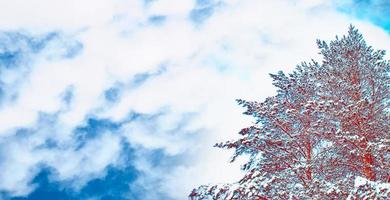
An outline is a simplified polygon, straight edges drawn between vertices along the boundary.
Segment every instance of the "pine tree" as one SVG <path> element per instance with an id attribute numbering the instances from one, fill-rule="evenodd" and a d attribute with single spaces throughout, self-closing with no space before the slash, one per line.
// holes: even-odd
<path id="1" fill-rule="evenodd" d="M 256 121 L 253 125 L 240 131 L 242 137 L 237 140 L 216 144 L 217 147 L 235 150 L 232 162 L 240 155 L 247 154 L 251 157 L 241 168 L 247 173 L 239 182 L 230 184 L 210 186 L 205 185 L 193 190 L 189 197 L 191 200 L 206 199 L 243 199 L 254 200 L 277 199 L 390 199 L 390 108 L 390 83 L 389 78 L 390 62 L 382 59 L 386 53 L 382 50 L 376 51 L 367 45 L 356 28 L 350 26 L 348 35 L 328 43 L 318 40 L 317 43 L 323 58 L 322 64 L 315 61 L 300 63 L 293 72 L 287 75 L 281 71 L 271 76 L 277 89 L 277 95 L 268 98 L 263 102 L 237 100 L 238 104 L 246 108 L 244 114 L 253 116 Z"/>

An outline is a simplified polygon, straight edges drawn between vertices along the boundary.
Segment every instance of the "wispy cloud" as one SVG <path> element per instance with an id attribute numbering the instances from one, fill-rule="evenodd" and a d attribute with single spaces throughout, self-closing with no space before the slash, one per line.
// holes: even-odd
<path id="1" fill-rule="evenodd" d="M 381 28 L 367 21 L 361 21 L 338 11 L 338 4 L 320 0 L 271 1 L 243 0 L 155 0 L 133 1 L 118 0 L 110 1 L 56 1 L 42 0 L 31 2 L 16 0 L 0 2 L 0 39 L 0 172 L 0 196 L 7 199 L 17 196 L 43 199 L 52 195 L 72 199 L 99 199 L 104 197 L 119 199 L 184 199 L 190 190 L 200 184 L 233 181 L 240 177 L 239 162 L 232 165 L 228 164 L 230 153 L 213 148 L 213 143 L 234 138 L 240 129 L 250 124 L 249 119 L 241 115 L 242 110 L 234 104 L 236 98 L 260 100 L 274 93 L 268 73 L 280 70 L 289 70 L 302 61 L 318 57 L 315 42 L 315 38 L 330 39 L 337 34 L 344 33 L 351 22 L 361 29 L 369 43 L 378 48 L 387 48 L 390 43 L 389 35 Z"/>

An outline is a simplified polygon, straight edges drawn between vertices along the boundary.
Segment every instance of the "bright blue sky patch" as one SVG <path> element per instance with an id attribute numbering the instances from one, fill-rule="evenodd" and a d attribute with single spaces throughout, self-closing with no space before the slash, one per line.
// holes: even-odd
<path id="1" fill-rule="evenodd" d="M 212 16 L 216 8 L 219 4 L 220 3 L 217 3 L 213 0 L 197 0 L 196 3 L 196 7 L 193 9 L 191 11 L 189 16 L 192 22 L 193 22 L 196 24 L 201 24 L 205 21 L 210 17 Z"/>
<path id="2" fill-rule="evenodd" d="M 17 66 L 17 62 L 19 61 L 20 57 L 20 52 L 11 52 L 7 51 L 9 52 L 4 52 L 0 53 L 0 66 L 5 66 L 3 67 L 9 68 L 13 66 Z"/>
<path id="3" fill-rule="evenodd" d="M 34 53 L 39 53 L 45 46 L 53 37 L 53 33 L 50 33 L 41 37 L 37 37 L 35 38 L 29 35 L 23 33 L 15 32 L 0 32 L 0 68 L 3 67 L 9 68 L 16 67 L 28 57 Z"/>
<path id="4" fill-rule="evenodd" d="M 100 199 L 112 199 L 112 200 L 116 199 L 120 200 L 121 199 L 140 199 L 140 194 L 136 191 L 130 191 L 129 186 L 137 177 L 137 171 L 133 166 L 129 166 L 122 169 L 115 168 L 111 167 L 107 170 L 107 174 L 104 178 L 98 179 L 93 180 L 88 183 L 87 186 L 82 189 L 82 193 L 89 197 L 97 197 Z"/>
<path id="5" fill-rule="evenodd" d="M 72 101 L 72 100 L 74 97 L 74 87 L 70 86 L 69 85 L 63 93 L 62 92 L 61 98 L 62 96 L 62 101 L 67 105 L 69 105 Z"/>
<path id="6" fill-rule="evenodd" d="M 75 41 L 71 42 L 68 46 L 67 49 L 63 55 L 64 58 L 69 59 L 73 58 L 80 54 L 83 48 L 83 47 L 82 43 L 81 43 L 77 41 Z"/>
<path id="7" fill-rule="evenodd" d="M 119 99 L 120 93 L 120 89 L 116 87 L 112 87 L 110 88 L 104 92 L 105 99 L 110 102 L 115 102 Z"/>
<path id="8" fill-rule="evenodd" d="M 34 53 L 37 53 L 43 49 L 49 42 L 53 40 L 58 39 L 59 35 L 59 33 L 53 32 L 39 37 L 33 38 L 28 38 L 28 41 L 30 46 Z"/>
<path id="9" fill-rule="evenodd" d="M 354 16 L 358 18 L 358 19 L 367 20 L 377 25 L 390 32 L 390 1 L 386 0 L 353 0 L 352 2 L 346 3 L 341 3 L 338 9 L 341 11 Z"/>
<path id="10" fill-rule="evenodd" d="M 167 70 L 166 66 L 162 63 L 155 71 L 145 72 L 138 73 L 132 76 L 132 77 L 128 83 L 118 82 L 114 83 L 113 86 L 112 86 L 105 90 L 103 95 L 104 95 L 105 100 L 111 103 L 113 103 L 117 102 L 120 98 L 123 92 L 133 90 L 131 89 L 137 88 L 141 86 L 149 80 L 159 76 L 165 73 Z"/>
<path id="11" fill-rule="evenodd" d="M 147 6 L 154 2 L 159 1 L 157 0 L 143 0 L 144 5 Z"/>
<path id="12" fill-rule="evenodd" d="M 162 168 L 167 170 L 171 169 L 176 166 L 180 164 L 183 164 L 184 156 L 185 155 L 174 155 L 174 156 L 166 154 L 163 149 L 158 149 L 151 151 L 146 154 L 148 157 L 152 167 L 161 169 Z"/>
<path id="13" fill-rule="evenodd" d="M 23 58 L 34 56 L 44 50 L 48 46 L 52 43 L 60 42 L 65 50 L 62 56 L 67 59 L 73 58 L 82 51 L 83 45 L 79 42 L 75 40 L 72 40 L 57 32 L 52 32 L 45 34 L 35 35 L 23 32 L 0 32 L 0 64 L 3 64 L 9 67 L 12 65 L 14 66 Z"/>
<path id="14" fill-rule="evenodd" d="M 95 118 L 91 117 L 86 120 L 86 124 L 76 128 L 74 132 L 75 133 L 76 141 L 79 143 L 78 148 L 82 148 L 88 141 L 93 139 L 99 136 L 103 133 L 107 132 L 112 133 L 119 129 L 120 128 L 120 124 L 114 122 L 108 119 L 103 119 Z"/>
<path id="15" fill-rule="evenodd" d="M 150 17 L 149 16 L 148 20 L 151 24 L 155 25 L 159 25 L 163 24 L 166 20 L 167 17 L 162 15 L 154 15 Z"/>
<path id="16" fill-rule="evenodd" d="M 72 191 L 69 191 L 69 189 L 64 188 L 57 182 L 52 182 L 49 180 L 49 176 L 51 176 L 52 172 L 49 168 L 45 168 L 33 179 L 32 184 L 36 185 L 37 187 L 33 192 L 26 197 L 18 197 L 10 198 L 10 200 L 51 200 L 54 198 L 60 200 L 62 200 L 75 199 L 73 195 L 72 196 Z"/>
<path id="17" fill-rule="evenodd" d="M 93 135 L 97 134 L 102 131 L 107 130 L 115 130 L 119 128 L 120 124 L 115 123 L 108 119 L 89 118 L 88 120 L 87 118 L 87 124 L 76 129 L 76 130 L 81 132 L 85 132 L 89 135 Z"/>
<path id="18" fill-rule="evenodd" d="M 192 10 L 190 16 L 190 18 L 194 23 L 199 24 L 203 22 L 209 18 L 212 14 L 213 12 L 213 8 L 211 7 L 207 7 L 205 8 L 197 8 Z"/>
<path id="19" fill-rule="evenodd" d="M 39 174 L 33 179 L 32 184 L 35 184 L 37 187 L 34 191 L 26 197 L 20 197 L 8 198 L 11 200 L 54 200 L 52 199 L 61 200 L 70 200 L 87 199 L 91 198 L 105 200 L 123 200 L 128 199 L 141 200 L 142 193 L 141 195 L 136 191 L 129 191 L 129 184 L 136 180 L 137 176 L 137 170 L 131 166 L 120 168 L 109 166 L 104 177 L 94 179 L 88 182 L 80 191 L 76 191 L 57 181 L 51 179 L 56 176 L 50 168 L 43 168 Z M 6 198 L 6 195 L 2 196 Z"/>
<path id="20" fill-rule="evenodd" d="M 47 44 L 47 43 L 51 41 L 58 36 L 58 34 L 54 32 L 46 34 L 40 35 L 32 35 L 27 33 L 21 32 L 1 32 L 0 35 L 0 47 L 1 51 L 5 52 L 8 51 L 14 51 L 19 50 L 24 52 L 29 51 L 33 53 L 37 53 L 41 51 Z"/>
<path id="21" fill-rule="evenodd" d="M 163 64 L 161 65 L 160 65 L 158 69 L 154 71 L 148 72 L 146 72 L 138 73 L 134 75 L 132 80 L 131 81 L 131 87 L 137 87 L 141 85 L 146 82 L 146 81 L 150 79 L 161 75 L 167 71 L 167 67 Z"/>

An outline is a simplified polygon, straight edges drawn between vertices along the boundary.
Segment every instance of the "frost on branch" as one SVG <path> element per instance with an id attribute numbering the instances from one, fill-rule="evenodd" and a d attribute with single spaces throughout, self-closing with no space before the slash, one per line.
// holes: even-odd
<path id="1" fill-rule="evenodd" d="M 356 177 L 355 182 L 355 187 L 353 191 L 352 191 L 347 199 L 350 200 L 370 199 L 377 200 L 382 200 L 390 199 L 390 183 L 386 183 L 378 181 L 376 182 L 367 180 L 367 179 L 360 177 Z"/>
<path id="2" fill-rule="evenodd" d="M 352 25 L 347 35 L 330 42 L 316 41 L 324 60 L 321 64 L 315 61 L 301 63 L 291 74 L 280 72 L 271 75 L 273 85 L 277 87 L 277 95 L 268 98 L 263 102 L 237 100 L 238 104 L 246 108 L 244 114 L 252 116 L 256 121 L 253 125 L 240 131 L 241 139 L 216 144 L 217 147 L 235 150 L 232 160 L 241 155 L 246 154 L 250 156 L 248 162 L 241 167 L 247 174 L 236 183 L 212 186 L 202 186 L 193 190 L 188 199 L 192 200 L 205 199 L 231 199 L 254 200 L 277 199 L 365 199 L 390 199 L 388 186 L 390 181 L 390 128 L 389 105 L 390 101 L 389 82 L 390 62 L 383 60 L 384 51 L 375 51 L 367 45 L 358 31 Z M 367 182 L 357 186 L 355 180 L 361 177 Z"/>

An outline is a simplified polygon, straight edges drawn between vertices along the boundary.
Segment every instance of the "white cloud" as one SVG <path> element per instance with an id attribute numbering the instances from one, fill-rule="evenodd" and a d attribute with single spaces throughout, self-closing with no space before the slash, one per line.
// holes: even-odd
<path id="1" fill-rule="evenodd" d="M 63 29 L 76 31 L 85 28 L 104 25 L 114 18 L 113 14 L 120 14 L 122 10 L 133 4 L 124 2 L 126 1 L 118 0 L 109 1 L 105 0 L 89 0 L 83 1 L 71 0 L 67 1 L 55 0 L 40 0 L 30 1 L 16 0 L 11 2 L 7 1 L 0 1 L 0 25 L 1 29 L 27 29 L 31 31 L 51 30 L 56 29 L 63 30 Z"/>
<path id="2" fill-rule="evenodd" d="M 195 2 L 193 1 L 170 0 L 169 0 L 162 0 L 151 3 L 149 10 L 147 11 L 152 14 L 157 15 L 180 16 L 179 17 L 187 16 L 191 9 L 195 6 Z"/>
<path id="3" fill-rule="evenodd" d="M 117 163 L 120 151 L 120 138 L 124 137 L 128 141 L 141 149 L 135 161 L 136 167 L 145 174 L 136 183 L 141 187 L 153 182 L 161 186 L 158 191 L 175 199 L 183 199 L 192 189 L 200 184 L 215 183 L 237 180 L 240 176 L 239 163 L 231 165 L 227 163 L 232 152 L 219 150 L 212 147 L 213 143 L 237 137 L 236 133 L 242 128 L 250 124 L 251 119 L 241 114 L 242 110 L 233 102 L 237 98 L 260 100 L 275 93 L 267 73 L 283 70 L 291 71 L 296 65 L 311 58 L 321 60 L 314 40 L 318 38 L 329 40 L 346 33 L 348 25 L 352 22 L 362 31 L 368 43 L 377 48 L 387 48 L 390 44 L 389 35 L 379 28 L 364 22 L 355 21 L 337 12 L 328 1 L 309 1 L 303 0 L 287 1 L 229 0 L 218 4 L 210 18 L 200 24 L 194 25 L 189 18 L 190 11 L 196 5 L 196 1 L 172 1 L 168 0 L 152 1 L 147 5 L 141 1 L 38 1 L 24 2 L 16 0 L 11 2 L 0 1 L 0 29 L 7 30 L 27 29 L 32 32 L 60 30 L 84 45 L 79 55 L 71 59 L 60 59 L 62 43 L 46 47 L 27 73 L 22 75 L 23 81 L 15 87 L 19 95 L 16 101 L 9 101 L 0 110 L 0 135 L 4 135 L 0 143 L 10 143 L 2 148 L 8 152 L 0 168 L 10 173 L 3 175 L 0 189 L 11 191 L 15 194 L 26 194 L 33 188 L 29 184 L 38 163 L 43 163 L 57 170 L 57 179 L 64 180 L 79 178 L 81 182 L 75 185 L 80 187 L 91 178 L 102 176 L 108 165 Z M 126 120 L 130 111 L 151 115 L 161 112 L 166 112 L 151 120 L 136 120 L 125 125 L 115 135 L 107 133 L 90 141 L 79 151 L 75 150 L 72 129 L 85 123 L 85 118 L 92 115 L 118 121 Z M 33 131 L 27 140 L 9 139 L 16 127 L 33 126 L 39 121 L 39 112 L 58 113 L 57 121 L 49 131 Z M 171 169 L 152 167 L 145 151 L 152 151 L 161 149 L 169 156 L 187 155 L 181 162 L 172 164 Z M 128 86 L 137 74 L 156 72 L 163 65 L 167 70 L 136 87 Z M 104 98 L 104 91 L 118 83 L 122 83 L 120 98 L 116 103 L 108 103 Z M 47 139 L 55 139 L 64 148 L 34 150 L 40 145 L 44 144 Z M 67 108 L 60 97 L 68 87 L 73 88 L 73 97 Z M 148 18 L 155 15 L 167 15 L 164 22 L 158 26 L 148 23 Z M 186 114 L 194 115 L 178 128 Z"/>

